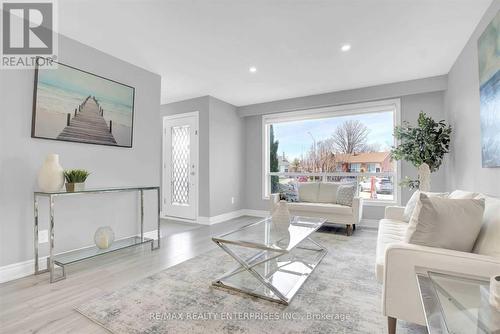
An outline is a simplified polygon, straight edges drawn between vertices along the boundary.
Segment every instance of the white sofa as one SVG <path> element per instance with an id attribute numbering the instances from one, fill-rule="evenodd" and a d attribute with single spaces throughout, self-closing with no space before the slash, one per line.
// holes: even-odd
<path id="1" fill-rule="evenodd" d="M 298 202 L 292 202 L 288 203 L 290 214 L 300 216 L 326 218 L 327 224 L 338 224 L 346 226 L 346 234 L 351 235 L 356 226 L 360 222 L 362 215 L 362 199 L 355 196 L 351 206 L 336 204 L 337 191 L 338 187 L 342 183 L 330 182 L 308 182 L 299 184 L 298 191 Z M 279 200 L 279 194 L 271 194 L 271 212 L 274 212 L 274 206 Z"/>
<path id="2" fill-rule="evenodd" d="M 500 273 L 500 199 L 486 196 L 479 194 L 469 193 L 473 197 L 485 197 L 485 209 L 481 231 L 477 239 L 472 253 L 416 245 L 403 242 L 408 224 L 403 217 L 405 207 L 386 207 L 384 219 L 380 220 L 378 234 L 376 258 L 376 277 L 383 284 L 382 307 L 383 314 L 388 317 L 389 334 L 395 333 L 396 320 L 400 319 L 425 326 L 425 319 L 416 280 L 416 270 L 421 267 L 445 272 L 489 278 Z M 462 196 L 468 192 L 456 191 L 460 192 Z"/>

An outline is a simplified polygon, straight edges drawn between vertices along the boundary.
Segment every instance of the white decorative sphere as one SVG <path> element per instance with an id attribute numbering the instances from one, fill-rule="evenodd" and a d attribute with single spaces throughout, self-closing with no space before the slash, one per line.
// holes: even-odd
<path id="1" fill-rule="evenodd" d="M 113 231 L 111 227 L 107 226 L 103 226 L 105 227 L 99 227 L 96 231 L 94 237 L 94 241 L 97 247 L 101 249 L 105 249 L 109 248 L 114 241 L 115 236 Z"/>

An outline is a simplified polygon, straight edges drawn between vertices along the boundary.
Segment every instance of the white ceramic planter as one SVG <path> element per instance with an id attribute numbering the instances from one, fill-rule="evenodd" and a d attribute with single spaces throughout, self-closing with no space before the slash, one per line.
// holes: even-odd
<path id="1" fill-rule="evenodd" d="M 64 184 L 64 178 L 63 169 L 59 162 L 59 155 L 55 154 L 49 154 L 46 159 L 41 168 L 38 175 L 38 185 L 41 190 L 47 192 L 51 192 L 60 190 Z"/>

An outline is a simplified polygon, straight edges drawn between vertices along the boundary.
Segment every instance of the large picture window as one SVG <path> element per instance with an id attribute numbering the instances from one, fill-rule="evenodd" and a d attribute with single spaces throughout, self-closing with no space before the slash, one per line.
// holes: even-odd
<path id="1" fill-rule="evenodd" d="M 356 182 L 359 197 L 375 203 L 399 203 L 398 174 L 398 164 L 390 159 L 390 150 L 394 143 L 393 130 L 400 118 L 400 99 L 389 100 L 322 108 L 313 110 L 267 115 L 263 117 L 264 146 L 263 151 L 263 195 L 266 199 L 270 193 L 295 191 L 299 182 Z"/>

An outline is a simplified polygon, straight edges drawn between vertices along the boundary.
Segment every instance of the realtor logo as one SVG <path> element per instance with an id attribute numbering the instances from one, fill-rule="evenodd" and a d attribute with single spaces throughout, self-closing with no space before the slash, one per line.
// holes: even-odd
<path id="1" fill-rule="evenodd" d="M 2 55 L 1 68 L 33 68 L 37 61 L 37 56 L 43 56 L 38 61 L 49 62 L 55 59 L 55 52 L 56 40 L 54 32 L 54 1 L 31 2 L 15 1 L 3 1 L 2 6 Z"/>

